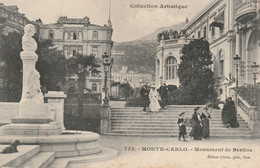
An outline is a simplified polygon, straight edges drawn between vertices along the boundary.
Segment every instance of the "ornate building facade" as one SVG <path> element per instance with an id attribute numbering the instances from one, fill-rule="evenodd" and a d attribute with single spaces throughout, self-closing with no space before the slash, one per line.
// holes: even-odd
<path id="1" fill-rule="evenodd" d="M 92 24 L 91 25 L 89 17 L 80 18 L 76 18 L 60 17 L 57 22 L 58 23 L 41 25 L 40 28 L 40 39 L 52 39 L 53 42 L 58 49 L 63 51 L 66 58 L 74 57 L 78 54 L 86 55 L 90 55 L 92 54 L 101 61 L 102 59 L 102 55 L 106 52 L 111 58 L 111 49 L 113 44 L 112 37 L 113 29 L 110 20 L 108 20 L 108 24 L 103 26 Z M 101 74 L 91 73 L 87 74 L 86 87 L 86 91 L 97 92 L 102 92 L 103 85 L 104 81 L 104 69 L 101 65 L 100 70 Z M 70 76 L 66 77 L 67 83 L 61 87 L 66 92 L 76 87 L 75 81 L 78 80 L 76 76 Z M 111 72 L 107 74 L 109 75 L 108 79 L 110 79 Z M 108 89 L 111 83 L 108 80 Z"/>
<path id="2" fill-rule="evenodd" d="M 188 21 L 182 29 L 186 32 L 186 38 L 183 37 L 178 39 L 163 40 L 157 45 L 156 66 L 156 80 L 158 85 L 162 81 L 166 81 L 167 84 L 173 84 L 179 86 L 179 82 L 177 74 L 178 65 L 180 64 L 180 49 L 191 40 L 200 38 L 204 38 L 210 43 L 210 47 L 213 57 L 213 64 L 211 67 L 215 75 L 216 81 L 216 87 L 219 97 L 223 100 L 229 96 L 229 88 L 235 87 L 235 82 L 232 81 L 236 75 L 236 67 L 234 59 L 237 54 L 241 59 L 238 64 L 238 80 L 239 86 L 246 84 L 253 83 L 252 65 L 255 61 L 259 66 L 260 62 L 260 57 L 259 52 L 260 48 L 259 25 L 260 20 L 259 5 L 258 0 L 217 0 L 209 4 L 189 22 Z"/>
<path id="3" fill-rule="evenodd" d="M 16 31 L 17 32 L 22 33 L 25 25 L 31 22 L 25 17 L 25 15 L 17 11 L 20 9 L 15 5 L 9 6 L 5 6 L 4 4 L 0 3 L 0 17 L 3 18 L 4 18 L 5 22 L 3 23 L 5 27 L 4 32 L 2 33 L 7 34 L 10 32 Z"/>

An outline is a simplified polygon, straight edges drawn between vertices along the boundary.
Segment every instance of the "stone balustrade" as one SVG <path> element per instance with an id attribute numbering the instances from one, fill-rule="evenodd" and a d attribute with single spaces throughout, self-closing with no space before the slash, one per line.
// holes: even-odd
<path id="1" fill-rule="evenodd" d="M 257 0 L 248 0 L 250 1 L 243 2 L 237 5 L 236 10 L 236 21 L 243 21 L 241 22 L 248 20 L 247 18 L 252 16 L 252 15 L 256 14 L 257 8 Z"/>
<path id="2" fill-rule="evenodd" d="M 260 131 L 260 113 L 258 108 L 253 106 L 250 106 L 241 96 L 237 95 L 237 104 L 238 106 L 237 111 L 243 119 L 247 122 L 249 127 L 252 131 L 254 133 L 259 133 Z"/>

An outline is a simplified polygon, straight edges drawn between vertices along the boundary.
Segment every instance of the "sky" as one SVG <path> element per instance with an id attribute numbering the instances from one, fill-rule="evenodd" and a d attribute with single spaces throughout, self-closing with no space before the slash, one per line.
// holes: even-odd
<path id="1" fill-rule="evenodd" d="M 185 21 L 187 16 L 190 20 L 212 0 L 111 0 L 111 12 L 110 16 L 113 27 L 113 41 L 119 42 L 135 40 L 155 31 L 157 29 L 162 27 L 169 26 Z M 55 23 L 60 16 L 66 16 L 70 18 L 83 18 L 84 16 L 88 16 L 92 24 L 102 25 L 107 24 L 109 16 L 109 0 L 0 0 L 4 5 L 17 5 L 20 13 L 24 13 L 27 18 L 33 21 L 39 18 L 43 21 L 44 24 Z M 187 8 L 180 9 L 176 8 L 160 8 L 161 5 L 178 5 L 187 6 Z M 135 6 L 147 5 L 147 8 L 139 8 Z M 155 6 L 157 4 L 157 8 L 151 8 L 151 6 Z"/>

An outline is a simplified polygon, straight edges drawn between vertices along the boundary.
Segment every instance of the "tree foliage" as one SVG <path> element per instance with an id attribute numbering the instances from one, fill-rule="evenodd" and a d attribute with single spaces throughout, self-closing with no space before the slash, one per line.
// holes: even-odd
<path id="1" fill-rule="evenodd" d="M 76 75 L 78 76 L 78 112 L 79 116 L 77 120 L 80 123 L 83 111 L 83 103 L 84 93 L 86 78 L 87 75 L 92 72 L 97 73 L 99 72 L 97 68 L 100 67 L 100 61 L 93 55 L 88 56 L 84 56 L 79 54 L 79 55 L 70 58 L 66 60 L 67 70 L 67 76 Z M 78 129 L 80 129 L 80 124 L 79 127 Z"/>
<path id="2" fill-rule="evenodd" d="M 162 33 L 158 33 L 157 37 L 157 41 L 160 42 L 162 39 L 163 38 L 165 39 L 163 40 L 176 39 L 180 37 L 180 36 L 179 32 L 176 30 L 175 30 L 169 29 L 171 30 L 167 30 L 160 32 Z"/>
<path id="3" fill-rule="evenodd" d="M 178 74 L 180 82 L 180 93 L 183 98 L 187 104 L 203 104 L 210 100 L 216 99 L 216 95 L 214 91 L 214 80 L 213 73 L 210 68 L 210 66 L 213 62 L 211 61 L 212 55 L 209 48 L 209 44 L 205 39 L 200 39 L 196 40 L 190 42 L 189 44 L 184 46 L 181 51 L 182 56 L 181 57 L 181 62 L 179 66 Z"/>
<path id="4" fill-rule="evenodd" d="M 6 35 L 1 34 L 2 42 L 0 45 L 1 52 L 0 53 L 1 70 L 2 74 L 1 75 L 5 81 L 6 85 L 6 91 L 8 96 L 6 101 L 12 101 L 16 102 L 21 99 L 22 87 L 22 61 L 20 57 L 20 53 L 22 50 L 22 34 L 15 32 L 11 32 Z M 63 80 L 66 74 L 65 71 L 65 58 L 61 51 L 59 51 L 55 48 L 53 48 L 53 44 L 51 40 L 41 41 L 37 40 L 38 48 L 36 52 L 38 55 L 38 61 L 36 64 L 36 68 L 39 72 L 41 76 L 40 80 L 42 88 L 47 88 L 47 90 L 54 90 L 57 88 L 57 84 Z"/>

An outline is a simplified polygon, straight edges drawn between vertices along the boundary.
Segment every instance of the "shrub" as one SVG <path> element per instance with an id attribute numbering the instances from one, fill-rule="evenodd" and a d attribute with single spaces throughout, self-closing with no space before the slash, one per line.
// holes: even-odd
<path id="1" fill-rule="evenodd" d="M 255 89 L 253 85 L 245 85 L 247 86 L 243 86 L 239 87 L 237 91 L 239 95 L 251 105 L 253 106 L 257 106 L 260 107 L 259 103 L 260 101 L 260 86 L 258 85 L 256 85 Z"/>

